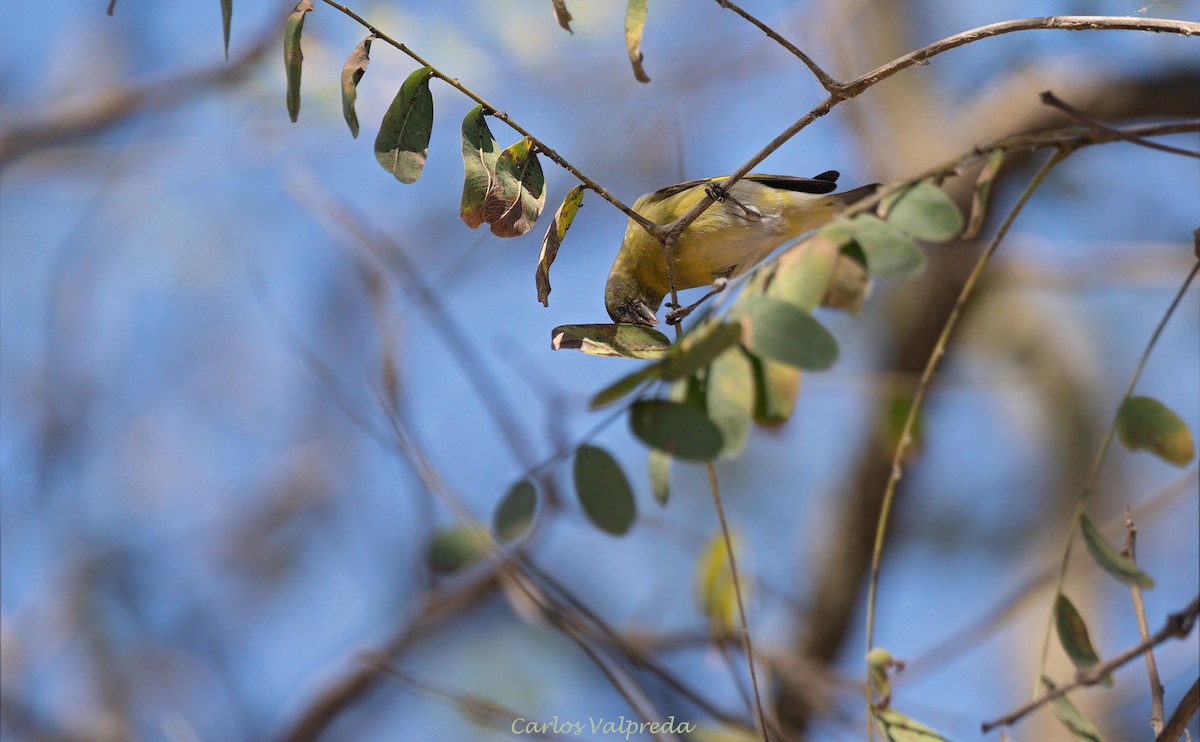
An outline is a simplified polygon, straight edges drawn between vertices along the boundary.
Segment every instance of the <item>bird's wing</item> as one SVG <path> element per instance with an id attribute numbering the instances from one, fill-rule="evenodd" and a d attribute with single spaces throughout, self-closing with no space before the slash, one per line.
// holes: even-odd
<path id="1" fill-rule="evenodd" d="M 753 181 L 773 188 L 813 194 L 825 194 L 835 190 L 839 172 L 830 170 L 810 178 L 783 175 L 751 174 L 744 176 L 743 180 Z M 727 176 L 721 176 L 684 182 L 658 190 L 644 197 L 646 204 L 655 203 L 698 186 L 704 186 L 725 180 Z"/>

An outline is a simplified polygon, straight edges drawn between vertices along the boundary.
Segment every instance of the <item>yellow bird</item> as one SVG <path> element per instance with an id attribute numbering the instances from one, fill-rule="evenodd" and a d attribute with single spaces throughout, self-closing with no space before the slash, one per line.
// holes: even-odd
<path id="1" fill-rule="evenodd" d="M 631 208 L 651 222 L 666 225 L 685 214 L 709 194 L 717 201 L 681 233 L 676 248 L 674 275 L 676 290 L 712 285 L 713 290 L 705 299 L 724 288 L 726 282 L 750 270 L 778 247 L 825 223 L 838 209 L 875 193 L 878 183 L 832 195 L 839 173 L 831 170 L 811 178 L 755 174 L 747 175 L 727 190 L 718 187 L 725 176 L 682 183 L 640 197 Z M 631 218 L 607 282 L 604 303 L 613 322 L 652 326 L 658 324 L 657 311 L 670 286 L 662 244 Z M 668 316 L 668 323 L 679 320 L 699 303 L 683 309 L 676 308 Z"/>

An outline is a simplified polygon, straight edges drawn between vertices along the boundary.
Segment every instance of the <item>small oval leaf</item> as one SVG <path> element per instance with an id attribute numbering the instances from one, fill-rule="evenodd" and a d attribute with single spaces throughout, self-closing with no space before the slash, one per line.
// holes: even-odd
<path id="1" fill-rule="evenodd" d="M 837 342 L 829 331 L 809 314 L 791 304 L 769 296 L 753 296 L 738 302 L 736 316 L 743 328 L 742 342 L 751 353 L 803 369 L 818 370 L 830 368 L 838 357 Z"/>
<path id="2" fill-rule="evenodd" d="M 1094 725 L 1070 700 L 1067 695 L 1062 695 L 1050 703 L 1053 714 L 1069 731 L 1077 742 L 1102 742 L 1102 738 Z M 1055 690 L 1055 686 L 1048 678 L 1042 677 L 1042 684 L 1050 691 Z"/>
<path id="3" fill-rule="evenodd" d="M 641 50 L 641 45 L 647 9 L 647 0 L 628 0 L 625 22 L 625 34 L 628 54 L 632 65 L 635 77 L 640 82 L 649 83 L 650 79 L 646 73 L 642 64 L 644 57 Z"/>
<path id="4" fill-rule="evenodd" d="M 287 108 L 291 122 L 297 122 L 300 108 L 300 87 L 303 56 L 300 44 L 305 14 L 313 10 L 313 0 L 301 0 L 295 7 L 285 23 L 284 34 L 284 54 L 287 92 L 286 96 Z"/>
<path id="5" fill-rule="evenodd" d="M 823 230 L 782 253 L 778 260 L 775 274 L 767 290 L 767 294 L 790 303 L 807 312 L 813 311 L 820 303 L 827 290 L 839 252 L 838 244 L 826 235 Z"/>
<path id="6" fill-rule="evenodd" d="M 357 95 L 357 86 L 369 64 L 369 54 L 371 43 L 376 37 L 372 35 L 367 37 L 354 49 L 345 62 L 342 73 L 341 80 L 343 111 L 344 117 L 353 137 L 357 139 L 360 128 L 355 107 Z"/>
<path id="7" fill-rule="evenodd" d="M 704 412 L 694 405 L 666 400 L 638 400 L 630 407 L 630 425 L 636 436 L 646 444 L 681 459 L 703 461 L 713 459 L 720 451 L 723 444 L 721 433 Z"/>
<path id="8" fill-rule="evenodd" d="M 577 185 L 570 190 L 555 214 L 543 240 L 535 275 L 535 280 L 538 298 L 543 305 L 548 307 L 548 296 L 551 291 L 548 272 L 579 208 L 581 208 L 584 195 L 583 185 Z"/>
<path id="9" fill-rule="evenodd" d="M 438 574 L 450 574 L 458 571 L 476 561 L 482 556 L 477 539 L 460 527 L 454 527 L 439 532 L 427 543 L 425 557 L 427 568 Z"/>
<path id="10" fill-rule="evenodd" d="M 588 354 L 604 356 L 617 356 L 639 359 L 662 359 L 671 347 L 669 339 L 659 331 L 645 326 L 626 323 L 561 325 L 552 330 L 552 349 L 576 349 Z"/>
<path id="11" fill-rule="evenodd" d="M 1086 623 L 1073 604 L 1063 593 L 1058 593 L 1055 605 L 1055 623 L 1061 645 L 1078 670 L 1083 671 L 1099 663 L 1100 658 L 1091 641 Z M 1106 678 L 1104 684 L 1111 687 L 1112 683 L 1111 678 Z"/>
<path id="12" fill-rule="evenodd" d="M 800 389 L 801 371 L 794 367 L 768 359 L 759 358 L 751 354 L 750 358 L 753 369 L 755 386 L 755 401 L 753 417 L 756 423 L 763 426 L 774 427 L 781 425 L 789 419 L 794 410 Z"/>
<path id="13" fill-rule="evenodd" d="M 671 457 L 663 451 L 651 448 L 648 457 L 649 480 L 654 498 L 660 505 L 664 506 L 668 503 L 670 488 L 670 471 Z"/>
<path id="14" fill-rule="evenodd" d="M 622 535 L 628 531 L 636 517 L 636 506 L 629 483 L 619 465 L 605 450 L 591 445 L 583 445 L 576 451 L 573 474 L 577 495 L 586 515 L 592 523 L 602 530 L 613 535 Z"/>
<path id="15" fill-rule="evenodd" d="M 719 455 L 723 458 L 736 456 L 742 451 L 748 438 L 755 406 L 755 387 L 754 370 L 750 360 L 740 348 L 731 348 L 716 358 L 709 367 L 706 395 L 706 413 L 721 433 L 724 444 Z"/>
<path id="16" fill-rule="evenodd" d="M 1134 396 L 1125 400 L 1118 413 L 1117 432 L 1122 443 L 1130 450 L 1146 450 L 1175 465 L 1184 466 L 1196 455 L 1192 433 L 1178 415 L 1154 398 L 1142 396 Z"/>
<path id="17" fill-rule="evenodd" d="M 462 154 L 464 165 L 464 183 L 460 209 L 460 217 L 472 230 L 485 222 L 484 206 L 496 179 L 496 165 L 500 148 L 487 124 L 483 105 L 478 105 L 465 116 L 462 123 Z"/>
<path id="18" fill-rule="evenodd" d="M 490 224 L 492 233 L 498 237 L 505 238 L 523 235 L 533 227 L 544 206 L 545 198 L 545 186 L 544 175 L 530 139 L 527 137 L 500 152 L 496 165 L 496 180 L 483 207 L 484 218 Z"/>
<path id="19" fill-rule="evenodd" d="M 939 188 L 928 182 L 922 181 L 884 200 L 887 221 L 895 227 L 916 238 L 937 242 L 950 240 L 962 230 L 962 216 L 954 202 Z"/>
<path id="20" fill-rule="evenodd" d="M 947 738 L 896 710 L 891 708 L 873 711 L 874 718 L 885 738 L 889 742 L 950 742 Z"/>
<path id="21" fill-rule="evenodd" d="M 911 239 L 893 225 L 869 214 L 860 214 L 853 221 L 855 228 L 855 239 L 866 256 L 868 269 L 871 274 L 883 276 L 912 277 L 920 274 L 926 266 L 926 259 L 924 254 Z"/>
<path id="22" fill-rule="evenodd" d="M 1131 560 L 1121 555 L 1105 538 L 1087 515 L 1083 514 L 1081 518 L 1081 531 L 1088 550 L 1097 563 L 1109 574 L 1122 583 L 1144 589 L 1152 589 L 1155 585 L 1154 580 L 1146 574 Z"/>
<path id="23" fill-rule="evenodd" d="M 410 75 L 401 86 L 384 116 L 374 145 L 375 155 L 380 165 L 402 183 L 412 183 L 419 179 L 426 160 L 433 122 L 433 102 L 428 83 L 434 71 L 424 66 Z"/>
<path id="24" fill-rule="evenodd" d="M 527 480 L 522 480 L 511 488 L 500 503 L 494 513 L 493 522 L 494 529 L 501 542 L 508 543 L 523 535 L 529 528 L 533 520 L 537 503 L 537 493 L 533 484 Z"/>

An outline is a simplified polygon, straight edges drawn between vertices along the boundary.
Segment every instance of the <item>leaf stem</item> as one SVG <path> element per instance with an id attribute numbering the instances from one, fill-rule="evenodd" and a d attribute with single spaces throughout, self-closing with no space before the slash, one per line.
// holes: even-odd
<path id="1" fill-rule="evenodd" d="M 1185 278 L 1177 293 L 1153 332 L 1127 383 L 1116 412 L 1106 432 L 1082 489 L 1072 520 L 1060 563 L 1054 593 L 1055 597 L 1062 591 L 1075 535 L 1078 531 L 1087 499 L 1094 487 L 1115 433 L 1119 418 L 1120 408 L 1131 395 L 1153 348 L 1161 335 L 1167 323 L 1200 270 L 1200 260 L 1197 260 Z M 1054 619 L 1053 600 L 1044 631 L 1041 651 L 1033 688 L 1034 697 L 1040 691 L 1042 684 L 1041 680 L 1048 655 Z"/>
<path id="2" fill-rule="evenodd" d="M 866 647 L 868 652 L 873 648 L 876 600 L 882 551 L 885 542 L 890 512 L 898 484 L 903 472 L 903 462 L 911 445 L 914 426 L 930 387 L 935 370 L 945 353 L 948 342 L 956 327 L 966 302 L 973 292 L 984 269 L 996 251 L 1025 205 L 1053 168 L 1070 154 L 1070 148 L 1060 147 L 1037 172 L 1005 219 L 996 234 L 981 255 L 965 282 L 947 319 L 920 379 L 893 456 L 891 471 L 882 501 L 872 556 L 868 593 L 868 602 L 866 624 Z M 868 682 L 866 687 L 867 701 L 871 705 L 871 690 Z"/>
<path id="3" fill-rule="evenodd" d="M 756 716 L 764 742 L 770 741 L 755 665 L 751 636 L 748 625 L 735 555 L 723 507 L 714 463 L 709 459 L 707 466 L 709 482 L 721 529 L 736 599 L 745 653 L 754 696 Z"/>

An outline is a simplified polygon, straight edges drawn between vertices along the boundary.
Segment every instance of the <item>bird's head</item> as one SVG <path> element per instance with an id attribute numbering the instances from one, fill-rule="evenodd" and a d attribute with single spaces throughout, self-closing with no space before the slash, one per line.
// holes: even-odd
<path id="1" fill-rule="evenodd" d="M 609 278 L 606 288 L 605 301 L 607 311 L 611 319 L 617 323 L 627 323 L 648 326 L 653 326 L 659 324 L 655 314 L 661 301 L 661 296 L 651 296 L 646 287 L 629 277 L 618 275 L 615 271 Z"/>

